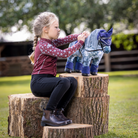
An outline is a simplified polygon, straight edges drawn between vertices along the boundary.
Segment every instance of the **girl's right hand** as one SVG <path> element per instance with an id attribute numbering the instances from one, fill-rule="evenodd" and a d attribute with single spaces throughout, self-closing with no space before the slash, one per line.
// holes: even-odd
<path id="1" fill-rule="evenodd" d="M 86 37 L 87 36 L 83 33 L 79 35 L 77 39 L 80 40 L 85 41 Z"/>

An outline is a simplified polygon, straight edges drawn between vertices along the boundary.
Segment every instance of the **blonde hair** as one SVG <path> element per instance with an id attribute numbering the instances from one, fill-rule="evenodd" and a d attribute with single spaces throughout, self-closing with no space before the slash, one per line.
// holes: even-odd
<path id="1" fill-rule="evenodd" d="M 44 26 L 48 27 L 57 19 L 58 21 L 58 18 L 54 13 L 50 12 L 44 12 L 39 15 L 38 16 L 34 21 L 33 28 L 34 38 L 33 47 L 33 51 L 29 57 L 31 61 L 32 64 L 34 64 L 34 60 L 35 52 L 34 53 L 38 40 L 38 38 L 40 38 L 42 34 L 42 31 L 43 27 L 46 27 Z"/>

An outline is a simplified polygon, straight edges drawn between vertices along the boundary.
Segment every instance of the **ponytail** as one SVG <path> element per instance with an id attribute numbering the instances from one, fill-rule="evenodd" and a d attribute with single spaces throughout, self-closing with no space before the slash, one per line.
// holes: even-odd
<path id="1" fill-rule="evenodd" d="M 33 52 L 32 52 L 30 56 L 29 54 L 30 61 L 31 59 L 31 64 L 34 64 L 35 51 L 36 46 L 38 41 L 38 36 L 36 36 L 34 37 L 33 48 Z"/>

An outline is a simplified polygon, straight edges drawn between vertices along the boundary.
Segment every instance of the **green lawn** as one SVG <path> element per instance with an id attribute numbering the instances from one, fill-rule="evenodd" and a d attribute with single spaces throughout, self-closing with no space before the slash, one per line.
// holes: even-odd
<path id="1" fill-rule="evenodd" d="M 109 116 L 109 131 L 107 134 L 95 137 L 96 138 L 138 138 L 138 71 L 125 71 L 121 72 L 109 72 L 105 74 L 109 74 L 109 85 L 108 94 L 110 95 Z M 22 93 L 30 93 L 30 82 L 31 76 L 19 76 L 17 77 L 1 77 L 0 80 L 0 138 L 9 138 L 8 134 L 7 133 L 8 124 L 7 120 L 8 116 L 8 95 Z"/>

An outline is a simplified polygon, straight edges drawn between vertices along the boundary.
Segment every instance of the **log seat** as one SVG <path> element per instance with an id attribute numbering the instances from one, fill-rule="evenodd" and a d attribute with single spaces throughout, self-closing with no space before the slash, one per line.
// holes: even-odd
<path id="1" fill-rule="evenodd" d="M 81 132 L 84 132 L 84 136 L 86 131 L 89 133 L 88 136 L 91 135 L 89 134 L 94 135 L 94 136 L 104 134 L 108 132 L 108 126 L 109 104 L 109 98 L 110 98 L 108 94 L 108 82 L 109 80 L 108 75 L 103 74 L 99 74 L 96 76 L 91 76 L 93 75 L 86 77 L 80 75 L 82 74 L 78 73 L 73 73 L 71 74 L 66 73 L 60 74 L 60 77 L 73 77 L 77 79 L 78 83 L 77 89 L 75 94 L 65 110 L 64 114 L 73 121 L 74 124 L 69 125 L 62 127 L 56 127 L 58 128 L 52 127 L 53 128 L 46 126 L 47 127 L 42 127 L 40 126 L 42 114 L 43 114 L 43 108 L 45 108 L 50 98 L 46 97 L 35 97 L 32 93 L 24 94 L 14 94 L 9 96 L 9 106 L 8 129 L 8 134 L 11 136 L 15 136 L 23 138 L 26 137 L 31 137 L 40 138 L 47 136 L 46 131 L 49 135 L 53 136 L 53 131 L 55 136 L 55 133 L 62 132 L 62 135 L 65 135 L 64 131 L 67 131 L 67 134 L 70 133 L 74 132 L 74 136 L 83 134 Z M 92 127 L 83 127 L 87 125 Z M 80 133 L 79 132 L 74 130 L 80 130 Z M 68 127 L 72 127 L 73 129 L 68 128 Z M 90 133 L 93 131 L 93 134 Z M 85 130 L 88 129 L 90 130 Z M 51 138 L 53 137 L 48 137 Z"/>
<path id="2" fill-rule="evenodd" d="M 45 126 L 43 129 L 43 137 L 41 138 L 93 138 L 94 136 L 93 130 L 93 126 L 92 125 L 84 124 L 73 124 L 75 123 L 64 126 L 56 127 Z"/>

